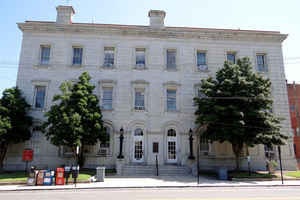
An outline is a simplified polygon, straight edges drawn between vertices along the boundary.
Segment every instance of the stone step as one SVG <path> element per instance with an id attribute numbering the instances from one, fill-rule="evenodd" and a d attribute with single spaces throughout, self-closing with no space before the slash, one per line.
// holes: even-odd
<path id="1" fill-rule="evenodd" d="M 122 167 L 123 175 L 128 176 L 151 176 L 156 175 L 156 166 L 154 165 L 126 165 Z M 161 165 L 158 167 L 158 171 L 159 175 L 164 176 L 173 176 L 178 175 L 182 176 L 187 175 L 190 173 L 188 168 L 183 166 L 165 165 Z"/>

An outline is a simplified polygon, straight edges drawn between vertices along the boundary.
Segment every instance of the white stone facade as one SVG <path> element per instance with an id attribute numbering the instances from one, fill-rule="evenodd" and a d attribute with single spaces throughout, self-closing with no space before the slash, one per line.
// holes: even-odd
<path id="1" fill-rule="evenodd" d="M 164 21 L 165 13 L 161 11 L 152 11 L 148 15 L 157 17 L 149 21 L 155 26 L 137 26 L 73 23 L 70 18 L 74 12 L 72 7 L 57 8 L 66 14 L 58 13 L 57 22 L 35 22 L 29 21 L 17 24 L 23 33 L 23 38 L 17 82 L 17 86 L 23 91 L 28 102 L 32 104 L 31 114 L 35 119 L 37 123 L 44 120 L 43 114 L 51 107 L 53 96 L 58 93 L 60 84 L 66 80 L 73 80 L 79 77 L 81 73 L 87 71 L 92 77 L 91 82 L 96 85 L 95 91 L 102 106 L 103 88 L 109 87 L 113 89 L 112 96 L 112 110 L 103 110 L 103 118 L 106 124 L 111 130 L 110 146 L 106 157 L 96 154 L 99 150 L 99 145 L 89 149 L 88 158 L 86 162 L 86 167 L 94 167 L 100 165 L 115 167 L 119 150 L 119 128 L 124 127 L 124 163 L 129 164 L 139 163 L 151 165 L 155 163 L 155 156 L 158 155 L 158 164 L 174 163 L 180 165 L 195 166 L 195 160 L 189 160 L 189 128 L 195 129 L 194 114 L 196 108 L 193 103 L 201 79 L 214 76 L 216 71 L 223 66 L 224 61 L 228 52 L 234 52 L 237 58 L 248 56 L 251 60 L 256 71 L 256 53 L 263 53 L 266 57 L 268 71 L 262 74 L 271 79 L 273 85 L 274 111 L 277 115 L 286 118 L 282 125 L 282 132 L 287 135 L 291 134 L 291 129 L 281 44 L 286 36 L 278 32 L 209 29 L 197 28 L 164 27 Z M 5 163 L 6 169 L 24 168 L 21 158 L 21 154 L 24 148 L 33 148 L 35 156 L 32 164 L 51 167 L 71 163 L 71 159 L 59 148 L 52 145 L 36 130 L 33 139 L 25 143 L 11 146 Z M 230 168 L 234 167 L 233 153 L 229 144 L 214 144 L 209 145 L 209 152 L 200 154 L 200 168 L 205 169 L 226 166 Z M 282 148 L 283 163 L 284 169 L 297 169 L 291 137 L 288 144 Z M 253 169 L 265 169 L 265 155 L 263 145 L 250 149 Z M 35 109 L 35 86 L 46 86 L 45 105 L 43 109 Z M 134 103 L 135 88 L 143 89 L 145 100 L 145 110 L 135 110 Z M 176 110 L 171 112 L 167 111 L 167 89 L 176 90 Z M 72 65 L 72 50 L 74 46 L 83 48 L 82 65 Z M 114 48 L 114 66 L 104 67 L 104 51 L 106 47 Z M 137 68 L 135 60 L 135 53 L 137 48 L 145 48 L 145 68 Z M 168 48 L 176 51 L 176 70 L 170 70 L 166 68 Z M 41 45 L 46 45 L 50 47 L 50 59 L 48 65 L 40 65 Z M 208 69 L 200 71 L 197 67 L 197 51 L 206 52 L 206 62 Z M 135 141 L 142 141 L 142 159 L 136 160 L 134 154 Z M 175 145 L 176 158 L 168 159 L 168 141 Z M 169 129 L 175 129 L 176 137 L 168 138 L 167 133 Z M 153 142 L 159 143 L 159 153 L 153 153 Z M 143 136 L 134 136 L 134 132 L 139 127 L 143 132 Z M 196 139 L 194 135 L 194 154 L 196 154 Z M 247 165 L 245 157 L 242 164 L 245 169 Z"/>

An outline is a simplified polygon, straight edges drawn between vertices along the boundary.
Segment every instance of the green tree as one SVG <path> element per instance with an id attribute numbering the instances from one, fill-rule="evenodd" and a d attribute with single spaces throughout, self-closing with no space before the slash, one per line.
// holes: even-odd
<path id="1" fill-rule="evenodd" d="M 264 144 L 269 146 L 274 145 L 283 145 L 288 137 L 280 133 L 280 118 L 274 116 L 272 112 L 271 83 L 269 79 L 264 78 L 259 74 L 253 72 L 249 58 L 247 57 L 237 60 L 237 64 L 233 64 L 226 61 L 223 68 L 216 72 L 216 78 L 210 77 L 201 81 L 201 92 L 205 98 L 196 98 L 194 99 L 198 107 L 195 113 L 196 117 L 196 125 L 202 130 L 201 137 L 213 141 L 217 141 L 221 143 L 225 141 L 231 143 L 236 162 L 236 169 L 240 170 L 240 159 L 243 148 L 247 145 L 247 152 L 249 147 L 252 147 L 258 144 Z"/>
<path id="2" fill-rule="evenodd" d="M 78 82 L 74 83 L 68 81 L 61 83 L 60 89 L 62 94 L 55 95 L 52 101 L 56 102 L 45 115 L 47 120 L 42 126 L 42 130 L 54 145 L 59 146 L 66 146 L 72 148 L 74 159 L 76 159 L 76 147 L 80 146 L 78 161 L 79 165 L 83 167 L 85 159 L 83 150 L 85 145 L 94 145 L 99 141 L 106 142 L 107 136 L 104 130 L 101 111 L 98 102 L 99 102 L 97 96 L 93 94 L 94 86 L 89 82 L 91 78 L 87 72 L 84 72 L 79 78 Z"/>
<path id="3" fill-rule="evenodd" d="M 9 145 L 18 143 L 23 142 L 30 139 L 31 135 L 32 117 L 28 116 L 28 111 L 30 108 L 30 106 L 22 96 L 21 91 L 16 87 L 4 90 L 2 98 L 0 100 L 0 171 L 3 167 L 3 162 L 5 158 Z"/>

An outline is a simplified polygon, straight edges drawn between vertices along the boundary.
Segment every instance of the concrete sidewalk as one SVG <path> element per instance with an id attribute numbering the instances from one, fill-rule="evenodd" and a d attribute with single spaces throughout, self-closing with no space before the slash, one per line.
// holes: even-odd
<path id="1" fill-rule="evenodd" d="M 200 185 L 197 184 L 197 178 L 192 176 L 181 176 L 165 177 L 161 176 L 157 177 L 119 177 L 115 176 L 105 178 L 105 182 L 87 183 L 81 183 L 76 185 L 77 189 L 93 189 L 126 188 L 151 188 L 186 187 L 253 187 L 262 186 L 266 187 L 271 186 L 282 186 L 281 181 L 222 181 L 204 177 L 200 177 Z M 10 191 L 43 190 L 57 190 L 74 189 L 75 185 L 73 183 L 72 185 L 54 186 L 37 186 L 15 185 L 10 185 L 0 186 L 0 191 Z M 283 186 L 300 186 L 300 180 L 285 180 Z"/>

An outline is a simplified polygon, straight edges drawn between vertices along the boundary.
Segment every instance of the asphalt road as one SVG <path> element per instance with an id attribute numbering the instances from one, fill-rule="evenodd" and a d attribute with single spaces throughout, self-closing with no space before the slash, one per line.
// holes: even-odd
<path id="1" fill-rule="evenodd" d="M 159 189 L 107 189 L 89 190 L 60 190 L 26 191 L 4 192 L 0 192 L 0 199 L 3 200 L 73 200 L 95 200 L 99 199 L 104 200 L 165 200 L 169 199 L 176 200 L 227 200 L 237 200 L 235 199 L 244 200 L 300 200 L 300 187 L 294 187 L 290 186 L 288 187 L 239 187 L 225 188 L 221 187 L 211 188 L 201 188 Z"/>

